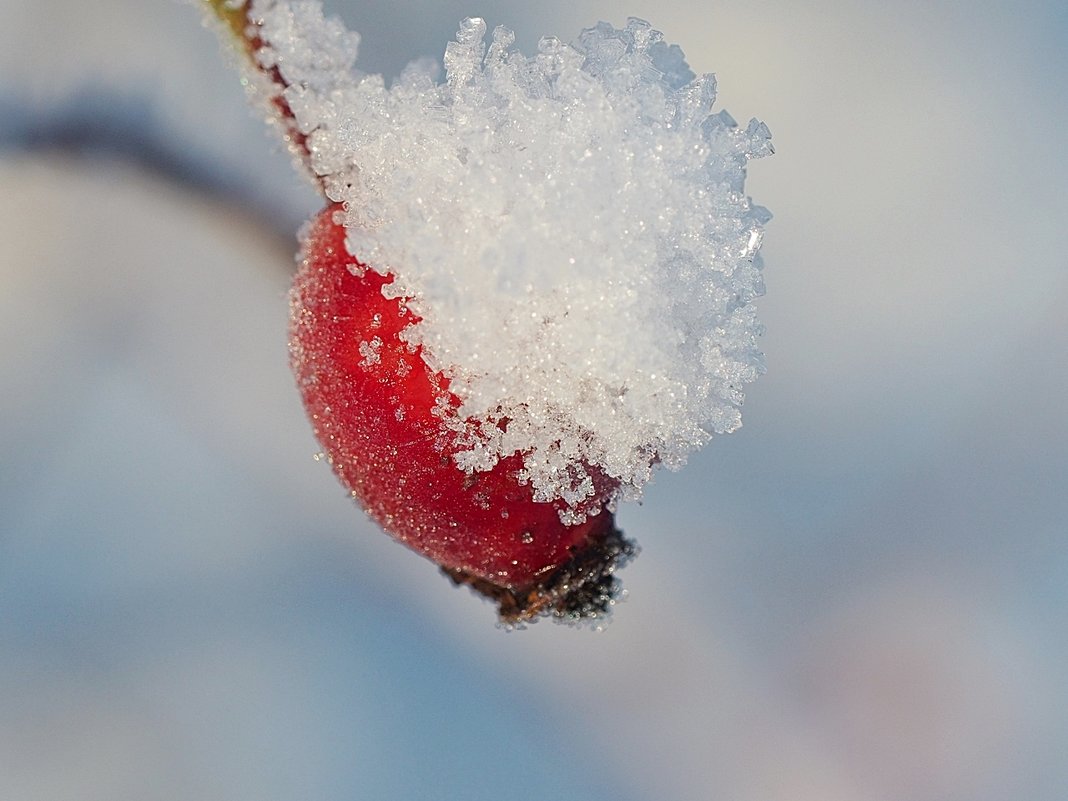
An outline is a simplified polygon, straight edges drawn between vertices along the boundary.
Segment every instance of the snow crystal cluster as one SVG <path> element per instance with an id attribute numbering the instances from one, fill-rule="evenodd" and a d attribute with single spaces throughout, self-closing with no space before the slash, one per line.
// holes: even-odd
<path id="1" fill-rule="evenodd" d="M 606 477 L 621 488 L 607 503 L 638 496 L 656 464 L 676 468 L 713 436 L 739 428 L 743 388 L 763 371 L 753 299 L 762 293 L 758 250 L 769 213 L 746 197 L 744 183 L 748 160 L 771 153 L 769 130 L 756 120 L 741 128 L 725 111 L 712 113 L 717 83 L 712 75 L 694 76 L 680 50 L 644 21 L 631 18 L 622 30 L 603 22 L 582 32 L 574 44 L 544 37 L 532 57 L 515 51 L 513 32 L 499 26 L 488 39 L 482 19 L 466 19 L 445 52 L 443 80 L 434 65 L 413 64 L 389 88 L 381 77 L 354 71 L 357 37 L 322 15 L 318 3 L 258 0 L 253 9 L 262 26 L 261 64 L 278 68 L 290 86 L 285 95 L 311 151 L 311 163 L 331 198 L 346 203 L 347 246 L 354 257 L 378 271 L 395 275 L 390 294 L 405 297 L 422 320 L 405 332 L 433 369 L 445 372 L 462 403 L 451 422 L 462 447 L 456 460 L 465 471 L 489 470 L 506 455 L 519 453 L 537 499 L 565 501 L 564 523 L 578 522 L 607 500 L 595 494 L 595 478 Z"/>

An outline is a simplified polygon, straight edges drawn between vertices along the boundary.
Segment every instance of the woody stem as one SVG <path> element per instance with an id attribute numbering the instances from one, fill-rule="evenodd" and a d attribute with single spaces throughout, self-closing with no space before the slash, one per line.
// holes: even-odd
<path id="1" fill-rule="evenodd" d="M 259 33 L 263 23 L 255 18 L 253 0 L 203 0 L 210 12 L 222 25 L 231 38 L 231 43 L 246 57 L 246 65 L 255 73 L 268 79 L 252 86 L 262 92 L 268 112 L 282 130 L 283 138 L 292 153 L 322 190 L 322 180 L 312 169 L 307 135 L 299 129 L 295 116 L 284 93 L 290 86 L 277 66 L 265 67 L 257 55 L 268 45 Z"/>

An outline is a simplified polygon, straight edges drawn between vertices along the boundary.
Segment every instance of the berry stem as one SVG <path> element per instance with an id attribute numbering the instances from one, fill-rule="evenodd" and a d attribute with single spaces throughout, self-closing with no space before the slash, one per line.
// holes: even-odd
<path id="1" fill-rule="evenodd" d="M 248 24 L 248 1 L 235 2 L 231 0 L 205 0 L 207 5 L 219 20 L 223 22 L 238 42 L 248 42 L 245 35 Z"/>
<path id="2" fill-rule="evenodd" d="M 257 54 L 267 45 L 260 35 L 261 23 L 254 14 L 254 0 L 203 0 L 212 14 L 222 24 L 229 35 L 234 46 L 244 54 L 247 66 L 253 73 L 267 79 L 250 83 L 251 89 L 262 95 L 270 117 L 281 129 L 283 139 L 296 160 L 316 184 L 325 198 L 325 190 L 322 179 L 312 168 L 307 135 L 299 129 L 295 116 L 284 94 L 290 85 L 276 65 L 266 69 Z"/>

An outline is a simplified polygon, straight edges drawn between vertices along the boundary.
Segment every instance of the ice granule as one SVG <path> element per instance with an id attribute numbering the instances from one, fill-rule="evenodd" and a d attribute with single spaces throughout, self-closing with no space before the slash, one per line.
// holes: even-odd
<path id="1" fill-rule="evenodd" d="M 361 262 L 396 279 L 383 290 L 406 299 L 421 321 L 404 332 L 410 343 L 420 343 L 429 366 L 446 374 L 462 405 L 444 413 L 461 446 L 457 462 L 466 471 L 490 470 L 502 457 L 519 452 L 537 499 L 566 501 L 565 522 L 576 522 L 606 501 L 594 493 L 597 474 L 616 480 L 621 490 L 608 503 L 638 496 L 656 464 L 677 468 L 712 436 L 739 428 L 743 388 L 763 371 L 753 299 L 763 291 L 758 250 L 769 215 L 743 192 L 747 161 L 772 152 L 768 128 L 755 119 L 743 129 L 724 111 L 712 114 L 717 85 L 713 75 L 694 76 L 681 51 L 643 20 L 630 18 L 622 30 L 603 22 L 582 32 L 574 44 L 543 38 L 534 57 L 515 52 L 513 32 L 498 26 L 487 43 L 485 21 L 467 18 L 444 54 L 444 81 L 433 66 L 413 64 L 391 85 L 353 69 L 357 37 L 323 16 L 318 3 L 257 0 L 253 12 L 262 22 L 261 64 L 279 69 L 291 86 L 285 93 L 329 198 L 346 203 L 347 248 Z M 373 342 L 359 349 L 370 365 L 376 356 Z"/>

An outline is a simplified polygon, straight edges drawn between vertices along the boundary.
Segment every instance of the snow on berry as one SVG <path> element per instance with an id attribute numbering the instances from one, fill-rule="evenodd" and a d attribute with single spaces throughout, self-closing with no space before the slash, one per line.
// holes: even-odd
<path id="1" fill-rule="evenodd" d="M 741 129 L 726 112 L 712 113 L 716 79 L 692 74 L 680 50 L 642 20 L 631 18 L 623 30 L 603 23 L 584 31 L 573 45 L 546 37 L 532 58 L 514 51 L 512 32 L 497 27 L 487 45 L 484 21 L 468 18 L 445 53 L 443 81 L 432 67 L 412 65 L 391 85 L 354 69 L 359 38 L 309 0 L 205 0 L 242 44 L 253 65 L 247 85 L 261 98 L 303 168 L 310 170 L 329 204 L 302 234 L 301 264 L 292 290 L 291 361 L 313 428 L 333 468 L 355 499 L 394 537 L 439 564 L 449 577 L 495 599 L 507 624 L 547 613 L 566 620 L 601 616 L 619 595 L 614 573 L 636 550 L 613 525 L 617 502 L 639 496 L 657 464 L 677 468 L 712 436 L 738 428 L 743 387 L 763 370 L 752 300 L 762 292 L 758 249 L 769 214 L 743 194 L 747 162 L 771 152 L 768 129 L 755 119 Z"/>
<path id="2" fill-rule="evenodd" d="M 393 280 L 355 263 L 345 249 L 345 232 L 338 207 L 327 207 L 302 233 L 302 259 L 291 294 L 291 360 L 306 409 L 332 468 L 365 510 L 397 539 L 437 563 L 455 582 L 469 585 L 498 603 L 502 619 L 508 623 L 546 613 L 568 620 L 601 616 L 613 601 L 618 589 L 613 573 L 634 551 L 615 528 L 612 513 L 607 510 L 568 527 L 559 520 L 563 502 L 539 502 L 520 480 L 517 456 L 505 458 L 488 471 L 467 474 L 454 466 L 457 445 L 442 421 L 459 402 L 445 377 L 427 366 L 418 347 L 405 342 L 402 333 L 417 318 L 402 298 L 386 297 L 382 290 Z M 604 493 L 610 483 L 602 479 Z"/>
<path id="3" fill-rule="evenodd" d="M 470 475 L 490 470 L 502 459 L 521 458 L 521 477 L 542 501 L 562 500 L 561 519 L 571 525 L 622 499 L 637 498 L 658 463 L 675 469 L 713 436 L 740 427 L 743 387 L 763 371 L 753 299 L 763 292 L 758 249 L 769 214 L 743 192 L 747 162 L 771 152 L 768 129 L 756 120 L 740 128 L 726 112 L 711 113 L 717 87 L 713 75 L 694 76 L 680 50 L 642 20 L 631 18 L 622 30 L 603 22 L 582 32 L 574 44 L 545 37 L 532 58 L 513 50 L 513 32 L 498 26 L 487 43 L 482 19 L 466 19 L 444 54 L 444 82 L 426 65 L 412 65 L 388 89 L 381 77 L 354 71 L 356 36 L 322 15 L 318 3 L 257 1 L 250 15 L 260 23 L 260 66 L 279 69 L 289 87 L 283 92 L 329 199 L 345 204 L 346 246 L 355 260 L 395 279 L 382 288 L 390 297 L 403 297 L 418 319 L 402 333 L 431 368 L 447 376 L 460 405 L 442 412 L 456 443 L 455 464 Z M 595 491 L 597 473 L 615 482 L 607 497 Z"/>

